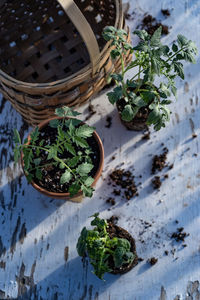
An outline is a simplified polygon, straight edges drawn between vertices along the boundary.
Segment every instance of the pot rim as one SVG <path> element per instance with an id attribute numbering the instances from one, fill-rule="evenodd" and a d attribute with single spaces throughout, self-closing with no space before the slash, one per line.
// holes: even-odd
<path id="1" fill-rule="evenodd" d="M 70 193 L 63 193 L 51 192 L 46 189 L 42 187 L 41 187 L 32 180 L 31 182 L 30 182 L 32 186 L 40 192 L 52 198 L 64 199 L 68 198 L 72 199 L 80 196 L 84 193 L 80 190 L 76 195 L 72 196 L 70 196 Z M 101 175 L 103 169 L 104 155 L 104 151 L 103 144 L 99 136 L 95 130 L 93 133 L 94 140 L 95 139 L 96 140 L 99 148 L 100 154 L 100 158 L 99 165 L 97 171 L 94 176 L 94 181 L 91 186 L 93 187 L 94 186 Z M 63 119 L 63 117 L 57 117 L 55 116 L 43 121 L 37 125 L 39 129 L 39 130 L 45 127 L 51 120 L 58 119 Z M 21 152 L 21 162 L 23 170 L 25 176 L 23 156 L 23 152 Z M 29 133 L 28 137 L 28 141 L 27 144 L 29 144 L 31 139 L 30 135 L 33 130 Z M 85 124 L 87 123 L 83 122 L 81 123 Z M 67 117 L 68 119 L 71 117 Z"/>

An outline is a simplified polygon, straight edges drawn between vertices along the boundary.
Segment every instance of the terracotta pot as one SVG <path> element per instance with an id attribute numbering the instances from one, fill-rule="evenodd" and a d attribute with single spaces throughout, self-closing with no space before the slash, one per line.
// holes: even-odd
<path id="1" fill-rule="evenodd" d="M 81 202 L 83 198 L 83 194 L 82 191 L 79 191 L 76 195 L 72 197 L 69 193 L 61 193 L 51 192 L 41 187 L 33 181 L 32 180 L 31 184 L 33 187 L 41 193 L 46 195 L 47 196 L 52 198 L 59 199 L 69 200 L 75 202 Z M 100 155 L 100 159 L 98 169 L 94 177 L 94 183 L 93 181 L 92 186 L 93 188 L 100 177 L 103 169 L 104 155 L 104 150 L 102 142 L 98 134 L 94 130 L 93 135 L 94 139 L 96 140 L 99 147 Z M 51 120 L 58 119 L 62 119 L 62 117 L 53 117 L 41 122 L 38 126 L 39 130 L 40 130 L 46 126 Z M 21 160 L 23 171 L 24 171 L 23 153 L 21 153 Z M 29 133 L 28 139 L 28 143 L 29 145 L 31 138 Z"/>
<path id="2" fill-rule="evenodd" d="M 119 268 L 111 268 L 114 270 L 110 273 L 115 274 L 123 274 L 128 272 L 129 271 L 138 264 L 138 257 L 136 251 L 136 247 L 134 238 L 130 235 L 130 233 L 123 228 L 120 227 L 112 223 L 108 223 L 109 226 L 107 230 L 111 238 L 116 237 L 120 238 L 124 238 L 128 240 L 129 241 L 131 245 L 131 249 L 130 250 L 135 256 L 134 260 L 129 264 L 127 264 Z M 115 233 L 113 233 L 113 226 L 114 228 Z"/>
<path id="3" fill-rule="evenodd" d="M 120 119 L 122 123 L 128 130 L 139 131 L 147 130 L 148 128 L 147 124 L 146 123 L 148 117 L 149 111 L 150 110 L 146 107 L 140 109 L 132 121 L 128 122 L 123 120 L 121 114 L 123 105 L 118 101 L 117 103 L 117 107 L 119 114 Z"/>

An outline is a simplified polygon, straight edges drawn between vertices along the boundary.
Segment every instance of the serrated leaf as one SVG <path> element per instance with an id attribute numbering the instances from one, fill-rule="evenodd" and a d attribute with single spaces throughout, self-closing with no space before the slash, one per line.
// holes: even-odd
<path id="1" fill-rule="evenodd" d="M 77 155 L 76 154 L 75 148 L 72 146 L 73 145 L 67 142 L 65 142 L 64 145 L 65 149 L 73 155 Z"/>
<path id="2" fill-rule="evenodd" d="M 176 86 L 172 85 L 171 86 L 171 90 L 174 96 L 177 97 L 177 90 Z"/>
<path id="3" fill-rule="evenodd" d="M 86 143 L 86 139 L 85 141 L 84 139 L 80 137 L 74 136 L 74 142 L 75 142 L 77 146 L 79 146 L 83 148 L 88 148 L 89 146 L 87 142 Z"/>
<path id="4" fill-rule="evenodd" d="M 53 158 L 54 159 L 57 155 L 57 151 L 56 147 L 53 146 L 49 148 L 49 150 L 47 160 L 49 160 Z"/>
<path id="5" fill-rule="evenodd" d="M 120 82 L 124 79 L 123 78 L 121 74 L 119 74 L 113 73 L 115 74 L 111 74 L 110 77 L 110 78 L 116 80 L 114 81 Z"/>
<path id="6" fill-rule="evenodd" d="M 187 61 L 195 64 L 196 62 L 195 58 L 194 57 L 191 53 L 185 52 L 184 55 L 185 60 Z"/>
<path id="7" fill-rule="evenodd" d="M 152 72 L 158 75 L 160 75 L 160 61 L 158 60 L 154 57 L 152 57 L 151 62 Z"/>
<path id="8" fill-rule="evenodd" d="M 64 107 L 56 108 L 55 113 L 57 116 L 62 117 L 71 116 L 75 116 L 80 115 L 80 113 L 74 110 L 72 110 L 74 109 L 66 106 L 62 106 Z"/>
<path id="9" fill-rule="evenodd" d="M 133 104 L 140 108 L 146 106 L 146 102 L 139 96 L 135 95 L 137 94 L 131 93 L 130 92 L 130 96 L 131 100 L 130 99 L 131 104 Z"/>
<path id="10" fill-rule="evenodd" d="M 75 131 L 76 136 L 83 138 L 91 137 L 92 136 L 95 129 L 94 127 L 89 126 L 85 124 L 81 126 L 80 126 L 76 129 L 76 133 Z"/>
<path id="11" fill-rule="evenodd" d="M 79 161 L 79 157 L 78 156 L 74 156 L 73 158 L 68 160 L 67 163 L 69 167 L 73 168 L 77 165 Z"/>
<path id="12" fill-rule="evenodd" d="M 28 183 L 32 183 L 30 182 L 32 181 L 34 176 L 30 173 L 29 173 L 27 174 L 26 175 L 26 176 Z"/>
<path id="13" fill-rule="evenodd" d="M 14 136 L 13 139 L 16 144 L 21 144 L 21 139 L 18 131 L 16 130 L 18 129 L 14 129 L 13 132 L 14 132 Z"/>
<path id="14" fill-rule="evenodd" d="M 87 163 L 83 163 L 81 164 L 76 168 L 76 172 L 81 176 L 85 176 L 86 175 L 92 170 L 94 166 L 91 164 Z"/>
<path id="15" fill-rule="evenodd" d="M 139 38 L 143 40 L 149 40 L 150 37 L 148 33 L 146 32 L 148 31 L 142 30 L 136 30 L 132 33 L 138 35 Z"/>
<path id="16" fill-rule="evenodd" d="M 134 50 L 148 52 L 149 50 L 149 48 L 146 42 L 142 41 L 138 43 L 139 44 L 132 49 Z"/>
<path id="17" fill-rule="evenodd" d="M 151 38 L 150 41 L 150 45 L 153 47 L 157 47 L 161 45 L 160 40 L 162 31 L 162 27 L 160 26 L 154 33 Z"/>
<path id="18" fill-rule="evenodd" d="M 69 183 L 72 178 L 72 173 L 71 175 L 70 171 L 66 170 L 62 175 L 60 179 L 60 183 L 62 184 Z"/>
<path id="19" fill-rule="evenodd" d="M 177 41 L 180 47 L 186 46 L 188 43 L 188 39 L 184 36 L 180 34 L 178 34 L 177 37 Z"/>
<path id="20" fill-rule="evenodd" d="M 184 78 L 184 74 L 183 67 L 182 63 L 178 62 L 175 62 L 173 63 L 174 67 L 174 71 L 177 72 L 178 76 L 182 78 L 183 80 Z"/>
<path id="21" fill-rule="evenodd" d="M 35 130 L 32 131 L 30 135 L 31 139 L 31 143 L 33 144 L 38 140 L 39 134 L 39 129 L 37 125 L 35 129 Z"/>
<path id="22" fill-rule="evenodd" d="M 40 168 L 37 168 L 35 174 L 37 179 L 41 180 L 42 178 L 42 172 Z"/>

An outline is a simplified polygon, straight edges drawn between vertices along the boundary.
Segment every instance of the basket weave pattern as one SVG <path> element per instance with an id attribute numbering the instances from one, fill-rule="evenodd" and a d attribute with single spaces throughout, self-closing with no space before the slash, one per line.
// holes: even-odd
<path id="1" fill-rule="evenodd" d="M 74 106 L 80 105 L 87 100 L 94 94 L 103 88 L 106 83 L 106 79 L 109 73 L 120 69 L 120 62 L 116 61 L 113 65 L 109 56 L 110 50 L 110 45 L 104 41 L 101 34 L 105 26 L 112 25 L 122 29 L 123 25 L 123 16 L 121 6 L 121 1 L 111 0 L 107 0 L 95 1 L 97 0 L 74 1 L 79 8 L 92 29 L 96 38 L 100 51 L 100 55 L 97 59 L 97 66 L 95 72 L 93 72 L 87 47 L 84 42 L 81 35 L 60 4 L 55 0 L 50 0 L 22 1 L 15 0 L 11 1 L 5 1 L 0 7 L 0 23 L 1 27 L 0 38 L 0 90 L 6 99 L 10 100 L 15 109 L 21 114 L 28 123 L 34 125 L 47 118 L 53 115 L 56 107 L 63 105 Z M 130 54 L 127 58 L 127 62 L 131 60 Z"/>

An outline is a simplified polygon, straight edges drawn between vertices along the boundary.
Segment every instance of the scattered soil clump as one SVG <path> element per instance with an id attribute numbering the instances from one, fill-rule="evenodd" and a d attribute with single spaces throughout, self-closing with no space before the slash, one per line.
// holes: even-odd
<path id="1" fill-rule="evenodd" d="M 112 205 L 115 205 L 116 203 L 114 198 L 110 197 L 105 201 L 108 203 Z"/>
<path id="2" fill-rule="evenodd" d="M 161 11 L 163 15 L 168 17 L 169 16 L 171 15 L 169 10 L 167 9 L 162 9 Z"/>
<path id="3" fill-rule="evenodd" d="M 137 188 L 135 184 L 134 177 L 130 171 L 126 171 L 122 169 L 115 169 L 109 176 L 112 181 L 118 186 L 119 186 L 123 189 L 123 193 L 126 199 L 129 200 L 133 197 L 136 196 L 138 196 Z M 112 191 L 115 193 L 116 191 L 117 190 Z"/>
<path id="4" fill-rule="evenodd" d="M 162 183 L 160 179 L 160 176 L 155 176 L 153 180 L 152 179 L 152 183 L 154 187 L 154 189 L 159 189 L 161 187 Z"/>
<path id="5" fill-rule="evenodd" d="M 183 232 L 184 230 L 184 228 L 182 227 L 178 228 L 177 227 L 177 232 L 172 233 L 171 238 L 175 239 L 177 243 L 178 242 L 184 242 L 186 237 L 190 235 L 189 234 L 185 232 Z"/>
<path id="6" fill-rule="evenodd" d="M 153 157 L 152 170 L 152 174 L 156 174 L 155 173 L 157 170 L 160 171 L 165 167 L 166 167 L 166 162 L 168 150 L 166 147 L 162 150 L 164 151 L 160 156 L 156 155 Z"/>
<path id="7" fill-rule="evenodd" d="M 162 23 L 157 21 L 153 16 L 149 14 L 145 14 L 143 19 L 142 22 L 141 26 L 138 26 L 145 30 L 151 35 L 161 26 L 162 28 L 162 35 L 167 35 L 169 33 L 169 29 L 167 25 L 163 25 Z"/>
<path id="8" fill-rule="evenodd" d="M 150 132 L 149 131 L 142 136 L 142 140 L 149 140 L 150 138 Z"/>
<path id="9" fill-rule="evenodd" d="M 154 257 L 151 258 L 146 261 L 151 265 L 153 266 L 154 265 L 157 263 L 158 259 Z"/>

